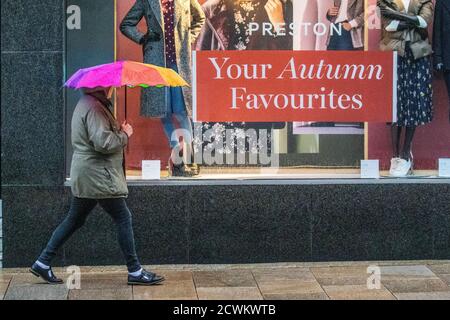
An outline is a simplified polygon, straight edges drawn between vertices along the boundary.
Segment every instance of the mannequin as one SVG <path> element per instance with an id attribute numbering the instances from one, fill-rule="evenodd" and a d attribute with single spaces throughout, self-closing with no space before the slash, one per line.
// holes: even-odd
<path id="1" fill-rule="evenodd" d="M 436 70 L 443 72 L 446 83 L 449 96 L 449 105 L 450 103 L 450 35 L 450 5 L 449 1 L 443 0 L 436 0 L 435 14 L 433 38 L 434 64 Z M 449 122 L 450 120 L 450 111 L 449 113 Z"/>
<path id="2" fill-rule="evenodd" d="M 364 0 L 335 0 L 333 6 L 327 11 L 327 18 L 334 24 L 342 24 L 341 34 L 335 33 L 331 35 L 329 30 L 327 50 L 362 50 L 364 46 L 363 36 L 364 30 Z"/>
<path id="3" fill-rule="evenodd" d="M 199 34 L 205 20 L 203 11 L 197 0 L 137 0 L 133 6 L 121 22 L 120 29 L 123 34 L 131 40 L 143 47 L 145 63 L 168 67 L 179 73 L 189 83 L 191 79 L 191 56 L 192 46 Z M 192 112 L 192 93 L 190 87 L 176 88 L 153 88 L 142 89 L 141 108 L 141 115 L 160 118 L 172 152 L 172 156 L 169 160 L 169 174 L 176 176 L 192 176 L 198 174 L 198 165 L 188 163 L 193 159 L 187 159 L 180 163 L 174 163 L 174 159 L 178 159 L 181 157 L 173 157 L 176 153 L 183 154 L 183 145 L 192 148 L 193 129 L 190 117 Z M 147 24 L 147 33 L 144 34 L 138 30 L 137 26 L 144 17 Z M 176 130 L 177 126 L 184 131 L 184 144 L 181 143 Z"/>
<path id="4" fill-rule="evenodd" d="M 432 48 L 428 38 L 427 28 L 432 23 L 434 7 L 432 0 L 378 0 L 378 4 L 382 18 L 382 40 L 379 48 L 384 51 L 397 51 L 399 55 L 398 64 L 397 109 L 397 122 L 392 125 L 391 132 L 393 151 L 393 156 L 391 160 L 390 175 L 394 177 L 403 177 L 412 173 L 413 163 L 412 144 L 417 127 L 431 122 L 433 113 L 432 106 L 432 67 L 431 62 Z M 401 139 L 404 130 L 403 146 Z"/>
<path id="5" fill-rule="evenodd" d="M 341 34 L 331 32 L 331 25 L 328 29 L 327 42 L 327 51 L 347 51 L 364 50 L 364 14 L 365 16 L 364 0 L 334 0 L 332 5 L 328 10 L 326 16 L 331 23 L 335 25 L 341 25 Z M 346 125 L 364 128 L 364 123 L 349 123 Z M 324 127 L 329 126 L 333 127 L 334 123 L 316 123 L 317 126 Z"/>

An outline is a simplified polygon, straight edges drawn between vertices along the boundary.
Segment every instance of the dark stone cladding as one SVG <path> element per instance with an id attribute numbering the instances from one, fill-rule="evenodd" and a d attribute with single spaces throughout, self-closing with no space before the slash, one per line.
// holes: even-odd
<path id="1" fill-rule="evenodd" d="M 185 264 L 290 262 L 375 260 L 450 259 L 450 185 L 447 180 L 440 183 L 348 183 L 335 184 L 313 183 L 248 182 L 244 183 L 175 183 L 131 184 L 128 203 L 132 212 L 138 253 L 143 264 Z M 36 258 L 54 229 L 67 212 L 70 189 L 65 187 L 5 186 L 3 190 L 4 214 L 4 267 L 26 267 Z M 124 264 L 116 239 L 115 228 L 107 214 L 97 208 L 88 219 L 85 226 L 71 238 L 61 251 L 55 265 L 109 265 Z"/>
<path id="2" fill-rule="evenodd" d="M 62 185 L 64 181 L 64 143 L 63 72 L 63 43 L 64 1 L 54 0 L 27 1 L 22 0 L 2 0 L 1 7 L 1 166 L 2 185 Z"/>

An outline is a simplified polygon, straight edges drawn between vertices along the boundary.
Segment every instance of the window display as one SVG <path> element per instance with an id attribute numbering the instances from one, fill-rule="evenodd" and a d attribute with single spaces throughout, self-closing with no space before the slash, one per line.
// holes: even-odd
<path id="1" fill-rule="evenodd" d="M 125 36 L 143 47 L 144 56 L 142 60 L 146 63 L 167 67 L 177 71 L 184 79 L 191 80 L 191 44 L 195 42 L 205 20 L 203 11 L 197 1 L 186 2 L 185 6 L 175 4 L 175 0 L 150 1 L 145 0 L 136 2 L 121 22 L 120 29 Z M 192 102 L 190 88 L 172 87 L 168 88 L 146 88 L 142 90 L 141 105 L 141 115 L 149 117 L 160 117 L 169 146 L 173 152 L 183 152 L 175 132 L 176 120 L 182 129 L 189 133 L 185 145 L 191 148 L 193 132 L 191 117 L 192 111 Z M 189 160 L 189 164 L 183 163 L 174 163 L 171 156 L 168 162 L 169 173 L 173 176 L 194 176 L 199 174 L 198 165 Z M 141 33 L 137 28 L 138 23 L 144 18 L 147 23 L 147 33 Z"/>
<path id="2" fill-rule="evenodd" d="M 161 178 L 233 179 L 275 177 L 303 178 L 336 175 L 359 177 L 361 160 L 379 159 L 383 176 L 402 177 L 413 174 L 416 178 L 436 176 L 438 159 L 450 157 L 450 136 L 447 91 L 450 82 L 444 35 L 447 29 L 448 11 L 446 1 L 437 2 L 435 14 L 433 1 L 416 0 L 197 0 L 103 0 L 104 20 L 86 16 L 103 34 L 90 33 L 86 30 L 67 30 L 67 79 L 74 70 L 112 61 L 135 61 L 171 68 L 191 85 L 184 87 L 157 87 L 116 90 L 113 100 L 115 115 L 120 123 L 125 120 L 133 126 L 134 134 L 125 153 L 128 180 L 142 179 L 143 162 L 160 161 Z M 205 52 L 236 53 L 236 58 L 259 66 L 266 65 L 266 70 L 244 68 L 231 64 L 223 69 L 234 83 L 235 101 L 248 109 L 285 110 L 262 117 L 249 113 L 241 117 L 223 107 L 225 91 L 230 88 L 212 79 L 204 91 L 196 91 L 205 79 Z M 336 74 L 339 69 L 361 76 L 366 67 L 388 66 L 393 62 L 395 66 L 377 83 L 365 84 L 361 77 L 341 78 L 331 82 L 320 75 L 326 66 Z M 356 106 L 353 113 L 334 113 L 334 94 L 344 107 L 351 99 L 365 111 L 368 105 L 377 118 L 358 117 Z M 319 106 L 321 111 L 329 110 L 328 116 L 306 116 L 306 112 L 293 115 L 290 104 L 296 96 L 306 106 Z M 293 66 L 292 76 L 272 81 L 273 73 L 290 54 L 298 60 Z M 83 59 L 92 42 L 101 42 L 113 39 L 113 48 L 102 47 L 97 59 Z M 433 45 L 435 69 L 443 71 L 447 86 L 433 76 Z M 250 79 L 253 72 L 264 73 L 272 82 L 266 84 L 264 79 Z M 68 93 L 67 119 L 72 111 L 73 93 Z M 396 52 L 392 56 L 371 55 L 372 51 Z M 94 5 L 85 0 L 74 0 L 81 8 Z M 369 102 L 357 98 L 371 92 Z M 84 48 L 83 52 L 75 51 L 75 44 Z M 385 118 L 386 111 L 397 118 Z M 205 118 L 194 116 L 207 113 L 211 115 Z M 314 85 L 307 83 L 313 77 Z M 67 158 L 72 153 L 68 147 Z M 242 91 L 247 85 L 249 92 Z"/>
<path id="3" fill-rule="evenodd" d="M 298 29 L 294 42 L 294 50 L 315 50 L 319 51 L 330 50 L 364 50 L 364 25 L 365 1 L 359 1 L 309 0 L 307 1 L 295 1 L 294 22 Z M 315 154 L 313 162 L 318 165 L 335 165 L 339 162 L 329 160 L 329 156 L 342 159 L 340 165 L 344 164 L 350 167 L 357 167 L 360 160 L 364 158 L 364 123 L 346 123 L 302 122 L 298 123 L 293 122 L 293 135 L 299 143 L 297 151 L 301 153 L 306 152 Z M 343 153 L 335 149 L 336 144 L 347 146 Z M 308 30 L 308 25 L 313 27 Z"/>

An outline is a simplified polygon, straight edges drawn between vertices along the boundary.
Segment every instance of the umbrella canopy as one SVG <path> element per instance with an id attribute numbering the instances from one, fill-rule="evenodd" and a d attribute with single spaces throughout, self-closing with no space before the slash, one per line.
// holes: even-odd
<path id="1" fill-rule="evenodd" d="M 135 86 L 145 87 L 158 86 L 156 87 L 169 86 L 175 87 L 180 86 L 188 86 L 187 82 L 178 74 L 174 70 L 149 64 L 130 61 L 120 61 L 113 63 L 100 65 L 78 70 L 65 84 L 65 86 L 76 89 L 83 88 L 108 87 L 120 87 L 124 86 L 137 87 Z"/>

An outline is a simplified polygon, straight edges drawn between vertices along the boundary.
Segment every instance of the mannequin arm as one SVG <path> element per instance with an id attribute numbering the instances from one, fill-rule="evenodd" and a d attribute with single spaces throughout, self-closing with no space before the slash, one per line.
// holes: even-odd
<path id="1" fill-rule="evenodd" d="M 393 31 L 398 31 L 409 30 L 413 28 L 409 23 L 402 21 L 398 21 L 398 25 L 396 30 Z M 421 36 L 424 40 L 428 38 L 428 30 L 425 28 L 418 27 L 420 28 L 416 28 L 417 33 Z"/>
<path id="2" fill-rule="evenodd" d="M 390 8 L 386 6 L 382 6 L 384 7 L 380 7 L 380 11 L 383 16 L 389 19 L 401 21 L 407 24 L 411 27 L 416 28 L 426 28 L 427 24 L 425 20 L 419 16 L 414 16 L 399 12 Z"/>
<path id="3" fill-rule="evenodd" d="M 141 44 L 146 40 L 145 35 L 138 30 L 137 26 L 140 21 L 145 15 L 145 11 L 141 0 L 135 1 L 135 3 L 126 15 L 122 21 L 120 25 L 120 31 L 128 38 L 136 43 Z"/>

